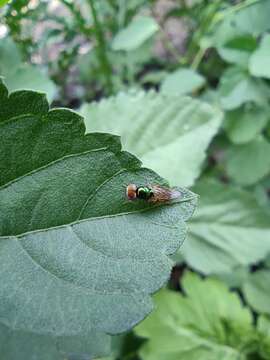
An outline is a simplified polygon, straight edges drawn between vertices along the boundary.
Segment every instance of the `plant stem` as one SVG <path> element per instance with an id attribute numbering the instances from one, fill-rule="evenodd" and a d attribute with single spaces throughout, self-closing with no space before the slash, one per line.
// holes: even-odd
<path id="1" fill-rule="evenodd" d="M 186 62 L 185 60 L 178 52 L 178 51 L 173 44 L 171 40 L 165 30 L 161 21 L 158 21 L 154 10 L 152 6 L 151 8 L 151 14 L 158 24 L 162 42 L 164 47 L 168 50 L 178 63 L 182 66 L 187 63 Z"/>
<path id="2" fill-rule="evenodd" d="M 227 16 L 244 9 L 245 8 L 255 4 L 261 1 L 262 0 L 247 0 L 246 2 L 237 4 L 222 12 L 217 14 L 216 17 L 214 17 L 212 24 L 215 24 L 221 21 Z"/>
<path id="3" fill-rule="evenodd" d="M 188 55 L 188 58 L 193 59 L 191 63 L 191 68 L 195 70 L 198 68 L 202 60 L 207 49 L 206 48 L 202 49 L 199 44 L 199 39 L 200 39 L 208 32 L 212 25 L 214 21 L 215 15 L 219 8 L 223 0 L 219 0 L 211 6 L 212 6 L 211 12 L 207 13 L 206 16 L 203 17 L 198 29 L 193 35 L 187 51 Z M 195 56 L 193 55 L 197 47 L 198 49 L 196 52 Z"/>
<path id="4" fill-rule="evenodd" d="M 200 38 L 201 37 L 202 37 L 205 32 L 212 27 L 222 20 L 227 16 L 232 14 L 245 8 L 254 4 L 258 3 L 260 0 L 247 0 L 246 2 L 238 4 L 222 12 L 217 12 L 217 14 L 210 16 L 210 19 L 206 22 L 210 24 L 202 27 Z M 200 48 L 199 49 L 194 58 L 191 65 L 191 68 L 195 70 L 198 68 L 204 56 L 207 49 L 205 47 L 204 49 Z"/>
<path id="5" fill-rule="evenodd" d="M 85 24 L 85 20 L 81 14 L 80 10 L 76 8 L 75 4 L 67 0 L 61 0 L 61 1 L 70 11 L 73 15 L 80 32 L 89 38 L 91 34 L 91 29 L 86 26 Z"/>
<path id="6" fill-rule="evenodd" d="M 203 48 L 199 48 L 199 49 L 193 60 L 191 64 L 191 68 L 194 70 L 197 70 L 204 56 L 207 49 Z"/>
<path id="7" fill-rule="evenodd" d="M 105 78 L 107 89 L 108 92 L 111 93 L 113 89 L 111 75 L 112 77 L 112 69 L 107 56 L 106 45 L 105 37 L 102 29 L 102 25 L 100 24 L 99 20 L 95 3 L 95 0 L 88 0 L 89 5 L 91 9 L 94 22 L 94 28 L 95 26 L 94 33 L 96 38 L 98 49 L 97 47 L 100 66 Z"/>

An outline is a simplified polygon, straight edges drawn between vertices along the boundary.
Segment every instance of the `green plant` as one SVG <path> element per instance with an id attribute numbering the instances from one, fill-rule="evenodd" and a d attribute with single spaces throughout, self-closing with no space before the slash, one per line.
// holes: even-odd
<path id="1" fill-rule="evenodd" d="M 46 93 L 50 102 L 52 101 L 56 93 L 56 88 L 53 82 L 49 78 L 45 71 L 39 67 L 31 65 L 24 63 L 20 53 L 14 42 L 10 38 L 6 38 L 1 40 L 0 45 L 0 75 L 4 78 L 5 82 L 11 91 L 25 89 L 40 91 Z"/>
<path id="2" fill-rule="evenodd" d="M 1 145 L 1 201 L 0 240 L 2 263 L 0 274 L 2 286 L 0 292 L 1 304 L 2 336 L 12 336 L 12 341 L 7 346 L 5 357 L 12 356 L 12 348 L 17 340 L 19 349 L 27 337 L 37 338 L 37 342 L 48 341 L 53 352 L 58 341 L 65 347 L 80 337 L 82 350 L 85 345 L 90 355 L 99 355 L 104 342 L 108 342 L 108 335 L 125 331 L 144 318 L 152 309 L 150 294 L 157 290 L 168 278 L 172 265 L 169 256 L 179 248 L 185 237 L 185 222 L 193 213 L 197 196 L 182 188 L 179 200 L 165 206 L 154 206 L 146 202 L 127 202 L 124 190 L 128 183 L 164 183 L 165 181 L 152 171 L 141 167 L 140 161 L 131 154 L 121 150 L 119 138 L 110 134 L 94 133 L 84 135 L 84 125 L 81 117 L 68 109 L 49 109 L 46 99 L 42 94 L 30 91 L 18 91 L 8 95 L 6 87 L 1 83 L 0 93 L 1 109 L 0 113 L 2 141 Z M 29 341 L 20 358 L 29 359 L 33 354 L 31 348 L 33 340 Z M 16 331 L 17 335 L 5 335 L 6 331 Z"/>
<path id="3" fill-rule="evenodd" d="M 239 296 L 230 292 L 221 282 L 212 279 L 202 280 L 195 274 L 187 272 L 181 282 L 186 296 L 177 294 L 168 290 L 164 290 L 155 297 L 157 310 L 147 319 L 135 329 L 137 335 L 150 339 L 141 347 L 140 354 L 143 360 L 184 359 L 211 359 L 215 360 L 220 359 L 240 360 L 255 359 L 269 359 L 269 337 L 267 323 L 263 329 L 260 318 L 255 327 L 252 323 L 252 315 L 249 309 L 242 306 Z"/>
<path id="4" fill-rule="evenodd" d="M 9 0 L 1 0 L 0 3 L 0 7 L 4 6 Z"/>
<path id="5" fill-rule="evenodd" d="M 1 301 L 0 354 L 7 360 L 34 359 L 39 350 L 40 359 L 88 359 L 94 355 L 106 356 L 110 353 L 110 360 L 230 359 L 265 360 L 270 359 L 269 282 L 270 226 L 270 182 L 269 63 L 270 49 L 269 0 L 218 1 L 200 0 L 164 2 L 169 7 L 160 11 L 160 1 L 141 0 L 59 1 L 57 11 L 52 11 L 50 3 L 15 0 L 1 9 L 1 22 L 7 26 L 8 36 L 0 41 L 0 72 L 11 89 L 26 88 L 47 92 L 54 103 L 78 108 L 85 120 L 70 110 L 50 109 L 43 96 L 34 92 L 15 92 L 7 99 L 5 87 L 0 87 L 0 113 L 2 137 L 0 156 L 1 203 L 4 210 L 0 212 L 1 241 L 0 296 Z M 155 182 L 165 184 L 165 180 L 146 168 L 126 150 L 141 158 L 143 165 L 156 171 L 173 185 L 187 186 L 200 195 L 198 208 L 190 221 L 187 239 L 179 251 L 184 235 L 184 220 L 190 216 L 195 206 L 194 194 L 183 189 L 182 201 L 152 209 L 144 203 L 125 203 L 125 186 L 132 180 L 142 184 Z M 131 328 L 152 310 L 150 295 L 167 282 L 173 263 L 170 258 L 172 253 L 176 263 L 167 287 L 154 296 L 158 308 L 130 333 L 114 336 L 121 331 Z M 40 73 L 41 66 L 58 87 L 57 96 L 47 75 L 41 83 L 32 80 L 33 74 Z M 99 296 L 90 299 L 87 288 L 94 283 Z M 48 22 L 52 24 L 37 39 L 35 31 Z M 83 246 L 76 237 L 78 235 L 90 242 L 90 249 Z M 84 207 L 79 206 L 91 191 L 92 195 Z M 51 274 L 56 276 L 50 288 L 47 281 Z M 42 282 L 40 265 L 47 269 Z M 54 58 L 50 50 L 62 49 Z M 170 32 L 171 20 L 177 32 Z M 42 63 L 37 66 L 31 63 L 37 60 Z"/>
<path id="6" fill-rule="evenodd" d="M 143 65 L 154 59 L 151 53 L 152 41 L 152 35 L 157 31 L 158 26 L 153 18 L 141 16 L 138 20 L 132 21 L 131 27 L 127 27 L 128 23 L 132 20 L 141 7 L 149 5 L 147 1 L 131 1 L 127 3 L 120 0 L 108 2 L 104 0 L 98 2 L 89 0 L 76 3 L 66 0 L 61 0 L 57 7 L 67 12 L 68 17 L 58 16 L 54 9 L 50 9 L 50 4 L 45 2 L 37 2 L 33 7 L 28 1 L 20 0 L 14 0 L 10 6 L 6 7 L 4 21 L 10 31 L 12 37 L 20 47 L 26 58 L 30 58 L 34 54 L 42 54 L 42 59 L 50 71 L 52 78 L 60 88 L 61 93 L 59 97 L 61 102 L 65 98 L 83 96 L 91 99 L 101 92 L 105 94 L 112 94 L 127 85 L 136 85 L 136 77 L 142 69 Z M 133 45 L 132 49 L 126 48 L 130 38 L 137 36 L 136 26 L 140 28 L 140 36 Z M 38 40 L 34 40 L 31 36 L 31 31 L 39 33 L 39 27 L 45 29 Z M 73 94 L 69 95 L 69 83 L 75 81 Z M 77 81 L 84 85 L 83 91 L 77 88 Z M 57 59 L 51 59 L 51 53 L 57 52 Z M 117 46 L 117 41 L 122 38 L 122 47 Z M 51 21 L 51 27 L 47 29 L 46 21 Z M 84 48 L 90 45 L 90 49 L 85 53 Z M 61 45 L 61 53 L 56 49 Z M 27 18 L 27 30 L 24 24 Z M 70 71 L 75 68 L 75 75 Z M 125 33 L 129 34 L 125 41 Z"/>

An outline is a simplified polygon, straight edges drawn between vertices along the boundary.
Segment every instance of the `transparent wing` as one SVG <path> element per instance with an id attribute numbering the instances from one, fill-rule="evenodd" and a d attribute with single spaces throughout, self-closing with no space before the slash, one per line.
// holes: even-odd
<path id="1" fill-rule="evenodd" d="M 148 200 L 151 202 L 166 202 L 177 198 L 181 196 L 181 194 L 178 190 L 174 189 L 167 188 L 157 185 L 150 185 L 150 186 L 154 193 L 154 196 Z"/>

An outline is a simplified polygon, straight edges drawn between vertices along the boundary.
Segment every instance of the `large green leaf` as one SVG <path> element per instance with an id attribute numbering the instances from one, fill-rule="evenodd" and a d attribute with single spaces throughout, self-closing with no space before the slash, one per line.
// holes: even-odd
<path id="1" fill-rule="evenodd" d="M 267 105 L 270 93 L 269 89 L 265 83 L 260 79 L 253 78 L 248 75 L 248 73 L 239 68 L 235 67 L 231 67 L 225 71 L 221 79 L 219 87 L 220 102 L 222 107 L 227 110 L 231 110 L 235 109 L 239 107 L 245 103 L 250 102 L 263 106 Z"/>
<path id="2" fill-rule="evenodd" d="M 262 33 L 270 29 L 269 19 L 268 15 L 270 10 L 270 5 L 269 0 L 248 0 L 245 5 L 238 11 L 232 12 L 232 14 L 224 19 L 229 23 L 230 23 L 231 27 L 235 29 L 239 29 L 241 32 L 251 34 L 255 36 L 259 36 Z"/>
<path id="3" fill-rule="evenodd" d="M 246 144 L 231 147 L 227 155 L 227 170 L 229 177 L 233 179 L 237 183 L 243 185 L 250 185 L 254 184 L 263 178 L 270 173 L 270 143 L 264 137 L 258 137 L 250 142 Z"/>
<path id="4" fill-rule="evenodd" d="M 182 248 L 183 255 L 190 266 L 205 274 L 229 272 L 238 266 L 248 265 L 256 262 L 266 257 L 267 253 L 270 252 L 270 232 L 269 215 L 261 209 L 252 195 L 247 192 L 228 185 L 222 185 L 213 181 L 205 181 L 198 184 L 194 189 L 200 196 L 199 206 L 190 225 L 190 231 L 186 242 Z"/>
<path id="5" fill-rule="evenodd" d="M 249 0 L 237 11 L 233 11 L 229 8 L 225 8 L 224 12 L 225 16 L 221 15 L 224 19 L 220 22 L 217 22 L 213 29 L 213 33 L 211 39 L 212 43 L 217 47 L 222 46 L 232 40 L 239 37 L 249 35 L 256 37 L 260 35 L 266 31 L 270 29 L 269 16 L 270 8 L 270 4 L 269 0 Z M 221 16 L 218 13 L 217 16 Z"/>
<path id="6" fill-rule="evenodd" d="M 103 131 L 121 135 L 124 148 L 138 156 L 142 160 L 143 164 L 155 170 L 175 184 L 179 184 L 183 186 L 190 186 L 200 174 L 202 164 L 205 158 L 205 153 L 211 140 L 218 130 L 222 117 L 221 113 L 209 105 L 189 98 L 180 98 L 176 96 L 168 96 L 151 92 L 140 92 L 127 94 L 121 93 L 115 97 L 104 100 L 99 103 L 86 104 L 82 107 L 81 111 L 85 118 L 87 132 L 92 131 Z"/>
<path id="7" fill-rule="evenodd" d="M 256 39 L 249 35 L 236 36 L 220 46 L 217 46 L 218 53 L 224 60 L 230 63 L 236 64 L 245 68 L 247 68 L 250 57 L 252 53 L 256 48 Z"/>
<path id="8" fill-rule="evenodd" d="M 233 268 L 231 272 L 227 272 L 223 273 L 213 274 L 213 277 L 219 279 L 229 287 L 232 288 L 240 288 L 243 284 L 249 275 L 249 267 L 247 266 L 239 266 L 234 268 Z"/>
<path id="9" fill-rule="evenodd" d="M 161 90 L 164 94 L 171 95 L 179 95 L 192 93 L 192 92 L 197 90 L 203 86 L 206 80 L 198 73 L 191 69 L 179 69 L 166 76 L 161 85 Z"/>
<path id="10" fill-rule="evenodd" d="M 227 112 L 224 126 L 229 138 L 233 143 L 237 144 L 241 144 L 246 143 L 256 138 L 258 134 L 262 131 L 270 119 L 270 115 L 269 108 L 263 108 L 257 107 L 245 106 L 233 111 Z"/>
<path id="11" fill-rule="evenodd" d="M 144 202 L 127 202 L 124 190 L 129 182 L 138 184 L 165 183 L 156 173 L 140 166 L 140 162 L 132 155 L 122 151 L 118 137 L 112 135 L 95 133 L 84 135 L 85 128 L 81 117 L 68 109 L 54 109 L 48 112 L 48 104 L 43 95 L 28 91 L 15 92 L 8 97 L 5 87 L 0 85 L 0 152 L 1 156 L 0 219 L 0 301 L 1 305 L 0 316 L 2 324 L 13 330 L 55 336 L 86 336 L 96 332 L 118 333 L 129 329 L 146 316 L 152 309 L 151 293 L 157 290 L 167 280 L 173 263 L 169 257 L 182 244 L 185 234 L 185 221 L 192 215 L 197 197 L 188 190 L 179 189 L 182 195 L 177 201 L 166 206 L 157 206 Z"/>
<path id="12" fill-rule="evenodd" d="M 0 77 L 2 76 L 4 80 L 10 91 L 25 89 L 40 91 L 46 93 L 50 102 L 52 100 L 56 92 L 56 88 L 53 82 L 49 78 L 42 70 L 35 66 L 24 63 L 20 53 L 14 42 L 9 38 L 0 39 Z"/>
<path id="13" fill-rule="evenodd" d="M 145 16 L 141 16 L 136 18 L 125 28 L 121 30 L 117 33 L 112 42 L 112 50 L 120 50 L 129 51 L 134 50 L 141 46 L 141 45 L 158 31 L 159 27 L 155 20 L 151 17 Z"/>
<path id="14" fill-rule="evenodd" d="M 270 296 L 270 270 L 260 270 L 256 272 L 249 275 L 248 279 L 245 283 L 243 287 L 245 297 L 247 301 L 257 312 L 262 313 L 270 314 L 270 304 L 269 300 Z"/>
<path id="15" fill-rule="evenodd" d="M 253 336 L 252 316 L 249 310 L 243 307 L 240 299 L 236 294 L 232 293 L 219 281 L 213 279 L 201 280 L 196 274 L 186 273 L 180 282 L 187 297 L 168 290 L 160 291 L 155 297 L 157 308 L 150 316 L 135 329 L 137 334 L 148 339 L 141 349 L 140 354 L 143 360 L 213 360 L 247 360 L 248 345 Z"/>
<path id="16" fill-rule="evenodd" d="M 268 34 L 266 35 L 265 35 L 259 47 L 253 54 L 250 59 L 249 68 L 252 75 L 260 77 L 270 78 L 269 57 L 270 59 L 270 35 Z"/>

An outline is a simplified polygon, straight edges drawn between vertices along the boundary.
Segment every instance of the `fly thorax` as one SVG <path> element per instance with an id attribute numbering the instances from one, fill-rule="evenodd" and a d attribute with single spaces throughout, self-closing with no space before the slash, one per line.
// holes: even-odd
<path id="1" fill-rule="evenodd" d="M 152 190 L 150 188 L 146 187 L 138 187 L 137 190 L 137 198 L 147 200 L 149 199 L 154 195 Z"/>

